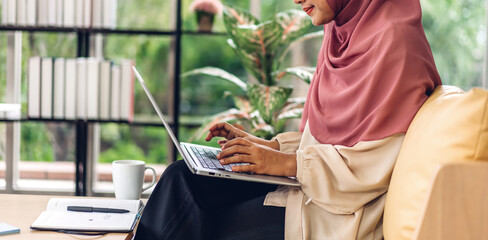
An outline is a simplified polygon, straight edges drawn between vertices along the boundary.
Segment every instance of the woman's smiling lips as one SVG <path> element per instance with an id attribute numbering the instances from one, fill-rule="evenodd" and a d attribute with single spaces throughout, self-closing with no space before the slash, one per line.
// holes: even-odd
<path id="1" fill-rule="evenodd" d="M 304 6 L 303 11 L 305 11 L 309 16 L 312 11 L 313 11 L 314 7 L 313 6 L 311 7 L 305 7 Z"/>

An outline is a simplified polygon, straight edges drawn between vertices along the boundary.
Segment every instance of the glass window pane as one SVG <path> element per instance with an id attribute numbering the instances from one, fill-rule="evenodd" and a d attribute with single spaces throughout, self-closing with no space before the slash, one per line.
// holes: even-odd
<path id="1" fill-rule="evenodd" d="M 173 11 L 171 9 L 172 3 L 171 5 L 172 0 L 118 0 L 117 19 L 117 29 L 145 29 L 172 30 L 171 23 L 174 17 Z"/>
<path id="2" fill-rule="evenodd" d="M 163 127 L 157 126 L 141 126 L 122 124 L 110 123 L 100 124 L 100 153 L 96 169 L 94 191 L 98 193 L 108 193 L 113 192 L 112 173 L 111 163 L 116 160 L 121 160 L 128 159 L 145 161 L 147 165 L 152 167 L 156 170 L 158 178 L 162 174 L 168 163 L 168 137 Z M 144 186 L 146 186 L 151 179 L 151 173 L 147 170 Z M 149 193 L 153 190 L 151 189 L 146 192 Z"/>
<path id="3" fill-rule="evenodd" d="M 232 95 L 226 95 L 226 93 L 241 94 L 245 94 L 242 90 L 234 84 L 223 80 L 201 75 L 181 78 L 181 95 L 180 110 L 182 115 L 189 118 L 181 120 L 192 122 L 190 117 L 194 117 L 197 120 L 201 120 L 201 116 L 215 114 L 233 107 Z M 222 36 L 184 36 L 182 44 L 183 45 L 182 56 L 182 73 L 193 69 L 210 66 L 219 68 L 235 75 L 242 79 L 247 79 L 247 75 L 241 63 L 231 48 L 226 42 L 226 37 Z M 192 46 L 206 46 L 204 47 L 190 47 Z"/>
<path id="4" fill-rule="evenodd" d="M 460 87 L 467 90 L 473 87 L 482 85 L 483 61 L 485 56 L 486 40 L 486 2 L 482 0 L 464 0 L 452 1 L 436 0 L 430 1 L 422 0 L 423 16 L 422 22 L 428 39 L 431 45 L 438 70 L 444 84 L 453 85 Z"/>
<path id="5" fill-rule="evenodd" d="M 77 49 L 77 37 L 76 33 L 46 32 L 23 32 L 22 54 L 23 58 L 28 58 L 32 56 L 59 57 L 76 57 Z"/>
<path id="6" fill-rule="evenodd" d="M 76 138 L 74 125 L 70 123 L 46 122 L 23 122 L 21 128 L 21 142 L 20 146 L 21 150 L 19 168 L 19 179 L 18 184 L 21 189 L 29 189 L 55 191 L 68 191 L 73 192 L 75 188 L 75 171 L 74 167 Z"/>
<path id="7" fill-rule="evenodd" d="M 75 187 L 74 180 L 75 138 L 75 131 L 72 123 L 54 122 L 22 122 L 21 129 L 21 141 L 20 146 L 21 150 L 19 168 L 19 177 L 18 186 L 22 189 L 27 189 L 53 191 L 65 191 L 74 192 Z M 23 32 L 22 55 L 22 76 L 21 91 L 22 111 L 25 116 L 27 109 L 27 79 L 28 59 L 33 56 L 50 57 L 76 57 L 77 45 L 76 33 Z"/>

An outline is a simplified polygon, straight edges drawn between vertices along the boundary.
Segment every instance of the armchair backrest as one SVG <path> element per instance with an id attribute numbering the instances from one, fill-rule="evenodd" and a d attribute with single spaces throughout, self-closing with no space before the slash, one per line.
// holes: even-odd
<path id="1" fill-rule="evenodd" d="M 401 240 L 414 238 L 414 233 L 417 228 L 429 195 L 429 186 L 436 174 L 438 168 L 444 164 L 468 161 L 488 161 L 488 91 L 480 89 L 474 89 L 466 93 L 457 87 L 449 86 L 438 86 L 418 112 L 407 131 L 404 142 L 395 166 L 387 196 L 384 219 L 383 223 L 385 239 Z"/>

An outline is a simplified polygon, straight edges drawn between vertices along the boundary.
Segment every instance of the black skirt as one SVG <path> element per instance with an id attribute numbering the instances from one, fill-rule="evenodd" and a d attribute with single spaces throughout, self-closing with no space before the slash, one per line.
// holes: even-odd
<path id="1" fill-rule="evenodd" d="M 183 161 L 177 161 L 166 169 L 150 197 L 144 210 L 135 235 L 135 240 L 170 239 L 174 240 L 181 239 L 267 239 L 284 239 L 285 208 L 280 207 L 262 206 L 267 193 L 276 189 L 276 185 L 256 183 L 195 175 L 191 173 Z"/>

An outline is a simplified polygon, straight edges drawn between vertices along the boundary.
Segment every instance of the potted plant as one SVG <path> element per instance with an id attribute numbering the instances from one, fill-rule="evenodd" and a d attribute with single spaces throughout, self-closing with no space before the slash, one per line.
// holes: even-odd
<path id="1" fill-rule="evenodd" d="M 240 79 L 227 71 L 214 67 L 206 67 L 192 70 L 182 75 L 182 77 L 197 75 L 206 75 L 231 82 L 239 86 L 241 91 L 231 93 L 236 107 L 215 115 L 196 135 L 202 136 L 210 126 L 218 122 L 225 121 L 238 124 L 245 127 L 247 131 L 257 136 L 269 139 L 278 133 L 282 132 L 288 119 L 301 118 L 305 98 L 290 98 L 293 87 L 280 85 L 280 79 L 285 75 L 290 74 L 298 77 L 304 81 L 310 84 L 315 68 L 311 67 L 296 67 L 280 69 L 280 65 L 284 57 L 292 45 L 303 40 L 322 35 L 322 31 L 310 33 L 312 25 L 310 19 L 303 11 L 289 10 L 276 14 L 272 20 L 261 22 L 247 11 L 225 6 L 224 11 L 224 22 L 227 32 L 230 37 L 227 42 L 233 49 L 245 68 L 257 81 Z"/>
<path id="2" fill-rule="evenodd" d="M 194 0 L 190 6 L 190 11 L 196 12 L 196 16 L 198 25 L 198 32 L 211 32 L 212 30 L 215 15 L 220 14 L 222 11 L 223 6 L 219 0 Z"/>

